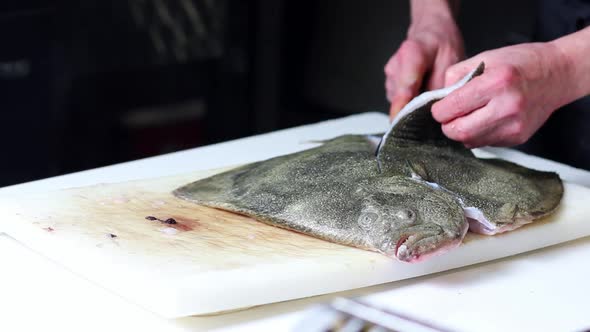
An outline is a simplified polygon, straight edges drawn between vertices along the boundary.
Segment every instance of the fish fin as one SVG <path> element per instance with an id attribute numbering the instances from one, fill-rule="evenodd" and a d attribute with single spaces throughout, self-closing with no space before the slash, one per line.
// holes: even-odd
<path id="1" fill-rule="evenodd" d="M 419 161 L 406 159 L 406 163 L 411 171 L 412 177 L 417 177 L 422 180 L 429 182 L 431 182 L 431 180 L 427 170 L 424 164 L 425 163 L 423 163 Z"/>
<path id="2" fill-rule="evenodd" d="M 376 155 L 379 148 L 379 146 L 381 142 L 381 136 L 377 135 L 364 135 L 367 140 L 371 146 L 373 150 L 373 154 Z"/>
<path id="3" fill-rule="evenodd" d="M 315 139 L 317 140 L 312 139 L 310 140 L 303 140 L 298 143 L 301 144 L 324 144 L 330 141 L 332 139 Z"/>
<path id="4" fill-rule="evenodd" d="M 350 134 L 348 135 L 341 135 L 330 138 L 324 139 L 312 139 L 300 141 L 300 144 L 323 144 L 339 139 L 344 136 L 355 136 L 357 135 Z M 367 134 L 363 135 L 358 135 L 360 136 L 364 136 L 373 146 L 378 147 L 378 145 L 384 133 L 380 132 L 382 133 Z"/>
<path id="5" fill-rule="evenodd" d="M 426 92 L 411 100 L 398 114 L 394 119 L 389 129 L 382 138 L 377 151 L 377 160 L 381 169 L 387 158 L 391 158 L 391 155 L 396 148 L 415 144 L 428 144 L 434 146 L 449 147 L 467 154 L 472 154 L 461 143 L 448 139 L 442 131 L 441 125 L 433 119 L 431 112 L 431 108 L 433 104 L 464 85 L 475 77 L 482 74 L 485 66 L 483 62 L 460 81 L 453 85 L 442 89 Z"/>

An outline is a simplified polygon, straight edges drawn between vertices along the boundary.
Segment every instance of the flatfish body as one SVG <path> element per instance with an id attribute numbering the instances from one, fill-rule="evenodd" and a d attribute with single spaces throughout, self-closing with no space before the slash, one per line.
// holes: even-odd
<path id="1" fill-rule="evenodd" d="M 246 165 L 182 186 L 173 192 L 177 197 L 199 204 L 247 215 L 265 223 L 341 244 L 379 252 L 406 262 L 415 262 L 446 251 L 460 244 L 468 228 L 476 232 L 490 235 L 512 230 L 549 214 L 557 208 L 563 195 L 563 186 L 558 174 L 534 170 L 499 159 L 479 159 L 460 144 L 446 138 L 430 113 L 431 105 L 483 72 L 483 63 L 454 86 L 422 94 L 407 105 L 393 122 L 392 126 L 377 146 L 369 135 L 346 135 L 332 139 L 315 148 Z"/>
<path id="2" fill-rule="evenodd" d="M 333 139 L 316 148 L 247 165 L 191 183 L 174 191 L 175 196 L 200 204 L 244 214 L 266 223 L 337 243 L 380 252 L 404 261 L 416 261 L 457 246 L 463 238 L 467 229 L 467 223 L 462 208 L 454 196 L 444 191 L 404 176 L 392 176 L 378 172 L 374 156 L 375 146 L 366 135 L 348 135 Z"/>

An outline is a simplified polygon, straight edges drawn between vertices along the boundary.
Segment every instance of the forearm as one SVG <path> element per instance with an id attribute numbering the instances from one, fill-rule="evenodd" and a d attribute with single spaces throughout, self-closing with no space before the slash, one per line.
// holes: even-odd
<path id="1" fill-rule="evenodd" d="M 455 17 L 458 11 L 459 0 L 410 0 L 411 14 L 411 23 L 408 32 L 408 38 L 412 38 L 419 37 L 424 30 L 434 29 L 435 30 L 439 30 L 443 27 L 448 27 L 442 30 L 458 30 L 454 17 Z"/>
<path id="2" fill-rule="evenodd" d="M 564 65 L 564 69 L 566 74 L 568 88 L 567 103 L 588 95 L 590 95 L 590 27 L 587 28 L 552 41 L 548 43 L 554 46 L 559 50 L 560 58 Z"/>
<path id="3" fill-rule="evenodd" d="M 425 16 L 437 15 L 447 17 L 452 19 L 458 15 L 459 4 L 459 0 L 410 0 L 411 14 L 412 22 L 419 21 Z"/>

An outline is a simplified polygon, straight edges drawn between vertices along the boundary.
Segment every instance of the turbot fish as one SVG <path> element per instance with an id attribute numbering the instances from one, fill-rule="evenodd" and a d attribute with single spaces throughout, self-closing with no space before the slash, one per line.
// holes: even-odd
<path id="1" fill-rule="evenodd" d="M 350 135 L 333 139 L 316 148 L 247 165 L 194 182 L 174 191 L 175 196 L 203 205 L 223 209 L 250 216 L 265 223 L 292 230 L 337 243 L 380 252 L 404 261 L 414 261 L 425 258 L 431 254 L 455 247 L 461 242 L 467 230 L 468 225 L 462 208 L 452 194 L 406 176 L 390 176 L 379 173 L 374 155 L 375 145 L 368 136 Z"/>
<path id="2" fill-rule="evenodd" d="M 468 229 L 485 234 L 493 234 L 514 229 L 552 212 L 558 206 L 563 190 L 561 179 L 554 173 L 536 171 L 498 159 L 478 159 L 467 149 L 445 137 L 430 115 L 430 106 L 484 71 L 481 65 L 459 83 L 449 88 L 424 93 L 408 104 L 394 121 L 390 129 L 381 139 L 373 135 L 344 135 L 324 142 L 320 146 L 299 152 L 245 165 L 180 187 L 173 192 L 174 196 L 199 204 L 250 216 L 259 221 L 336 243 L 378 252 L 405 262 L 416 262 L 451 249 L 461 243 Z"/>

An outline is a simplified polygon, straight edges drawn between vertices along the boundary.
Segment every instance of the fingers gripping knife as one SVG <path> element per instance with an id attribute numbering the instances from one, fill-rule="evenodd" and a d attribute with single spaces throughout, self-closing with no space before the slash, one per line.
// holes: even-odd
<path id="1" fill-rule="evenodd" d="M 431 116 L 430 109 L 433 104 L 463 86 L 473 78 L 483 73 L 484 69 L 484 63 L 482 62 L 473 70 L 458 82 L 451 86 L 441 89 L 429 91 L 421 94 L 413 99 L 405 106 L 402 109 L 393 120 L 389 129 L 383 136 L 376 150 L 376 157 L 379 170 L 381 171 L 386 160 L 389 150 L 396 145 L 392 142 L 397 139 L 435 144 L 454 144 L 447 139 L 442 132 L 441 127 Z"/>

